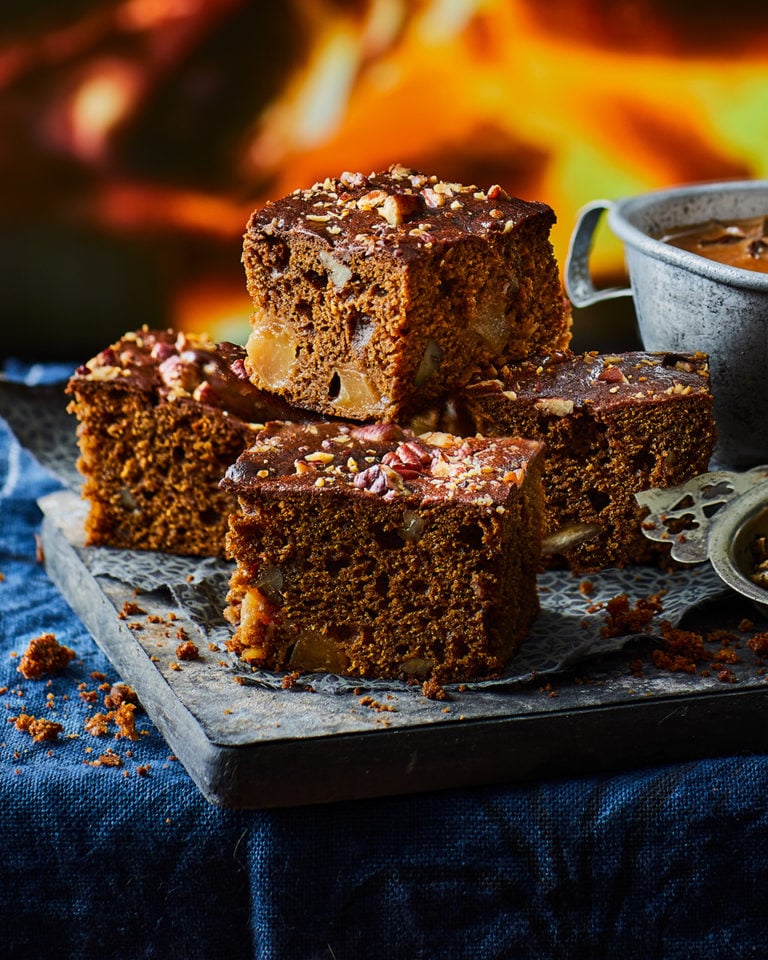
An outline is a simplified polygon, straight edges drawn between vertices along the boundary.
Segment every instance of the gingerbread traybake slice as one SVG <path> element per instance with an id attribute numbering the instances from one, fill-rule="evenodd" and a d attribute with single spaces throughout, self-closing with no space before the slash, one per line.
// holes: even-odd
<path id="1" fill-rule="evenodd" d="M 514 433 L 544 441 L 546 452 L 543 478 L 545 498 L 545 531 L 548 536 L 560 530 L 589 538 L 565 551 L 559 558 L 576 571 L 663 560 L 669 549 L 650 542 L 642 534 L 643 511 L 634 498 L 635 491 L 678 485 L 707 470 L 716 438 L 707 360 L 703 354 L 689 355 L 631 352 L 611 355 L 562 353 L 477 375 L 463 395 L 477 431 L 488 435 Z"/>
<path id="2" fill-rule="evenodd" d="M 230 517 L 229 550 L 237 565 L 230 584 L 226 617 L 236 626 L 229 648 L 251 667 L 307 672 L 317 671 L 364 677 L 459 680 L 499 673 L 517 648 L 540 608 L 535 584 L 541 544 L 541 444 L 527 440 L 460 438 L 434 433 L 418 437 L 393 425 L 270 425 L 228 471 L 223 486 L 238 497 L 240 510 Z"/>
<path id="3" fill-rule="evenodd" d="M 466 381 L 476 363 L 521 359 L 535 352 L 567 347 L 570 340 L 570 315 L 549 236 L 555 217 L 549 205 L 512 198 L 496 185 L 484 191 L 393 166 L 386 172 L 373 174 L 345 173 L 271 203 L 251 215 L 244 238 L 243 257 L 248 289 L 254 304 L 246 363 L 255 386 L 281 395 L 295 405 L 344 418 L 406 423 L 410 415 Z"/>
<path id="4" fill-rule="evenodd" d="M 86 544 L 206 556 L 223 556 L 228 514 L 235 500 L 218 486 L 227 468 L 250 443 L 265 420 L 297 415 L 284 402 L 256 390 L 244 372 L 244 348 L 227 343 L 214 343 L 208 336 L 144 329 L 129 333 L 75 371 L 66 388 L 73 398 L 68 409 L 78 417 L 79 468 L 84 477 L 82 492 L 89 505 L 86 523 Z"/>

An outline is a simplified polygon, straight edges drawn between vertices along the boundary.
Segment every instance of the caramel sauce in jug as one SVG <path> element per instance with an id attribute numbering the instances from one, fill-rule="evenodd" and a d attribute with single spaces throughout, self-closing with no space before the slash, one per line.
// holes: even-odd
<path id="1" fill-rule="evenodd" d="M 758 216 L 750 218 L 725 221 L 717 220 L 676 228 L 660 236 L 661 240 L 675 246 L 727 265 L 760 272 L 768 273 L 768 216 Z"/>

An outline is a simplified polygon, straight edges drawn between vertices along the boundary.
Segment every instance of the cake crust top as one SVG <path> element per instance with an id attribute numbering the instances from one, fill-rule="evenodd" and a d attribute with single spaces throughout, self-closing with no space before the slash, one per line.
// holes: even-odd
<path id="1" fill-rule="evenodd" d="M 651 353 L 633 351 L 617 354 L 601 354 L 591 351 L 578 356 L 565 351 L 511 366 L 487 369 L 475 377 L 465 390 L 470 397 L 503 395 L 510 400 L 529 401 L 545 413 L 565 415 L 588 406 L 598 411 L 634 404 L 656 403 L 696 394 L 710 395 L 708 360 L 705 354 Z"/>
<path id="2" fill-rule="evenodd" d="M 344 172 L 337 178 L 327 178 L 307 189 L 300 189 L 253 212 L 246 227 L 245 242 L 259 235 L 276 236 L 300 233 L 317 237 L 330 247 L 340 247 L 366 255 L 388 250 L 395 259 L 408 260 L 421 255 L 432 247 L 455 243 L 469 234 L 484 237 L 512 232 L 528 221 L 541 220 L 548 231 L 556 219 L 553 210 L 544 203 L 510 197 L 499 184 L 482 191 L 476 186 L 444 181 L 397 164 L 385 171 L 368 174 Z"/>
<path id="3" fill-rule="evenodd" d="M 305 425 L 274 423 L 266 426 L 254 443 L 229 469 L 222 483 L 225 488 L 244 498 L 267 484 L 281 491 L 333 492 L 342 489 L 354 496 L 378 496 L 387 501 L 402 498 L 421 500 L 450 498 L 488 507 L 502 505 L 514 491 L 523 485 L 531 463 L 540 457 L 543 445 L 536 441 L 505 437 L 491 439 L 480 437 L 460 438 L 437 432 L 418 435 L 391 424 L 370 424 L 360 425 L 325 423 Z"/>
<path id="4" fill-rule="evenodd" d="M 244 365 L 245 351 L 243 347 L 227 342 L 216 343 L 205 334 L 181 333 L 171 329 L 159 330 L 143 327 L 137 331 L 127 333 L 119 340 L 76 369 L 67 386 L 68 393 L 107 383 L 123 390 L 149 394 L 156 399 L 173 402 L 189 400 L 222 410 L 247 422 L 290 418 L 298 412 L 278 397 L 272 397 L 254 386 L 249 379 Z"/>

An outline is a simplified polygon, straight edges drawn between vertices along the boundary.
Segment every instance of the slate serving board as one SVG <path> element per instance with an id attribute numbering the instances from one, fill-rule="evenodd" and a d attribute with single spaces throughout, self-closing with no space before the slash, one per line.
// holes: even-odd
<path id="1" fill-rule="evenodd" d="M 353 690 L 349 685 L 336 692 L 239 684 L 237 667 L 218 649 L 209 649 L 209 639 L 164 588 L 136 595 L 134 587 L 93 570 L 94 549 L 83 547 L 84 505 L 75 493 L 65 490 L 42 499 L 42 541 L 46 570 L 123 679 L 136 690 L 145 709 L 205 797 L 213 803 L 242 808 L 289 806 L 602 771 L 635 765 L 768 749 L 768 726 L 761 720 L 768 705 L 768 684 L 753 662 L 736 673 L 737 683 L 723 684 L 714 678 L 649 669 L 634 677 L 628 666 L 639 653 L 634 645 L 581 665 L 545 683 L 535 679 L 506 688 L 451 689 L 448 701 L 426 699 L 419 688 L 393 682 L 383 690 Z M 755 613 L 734 596 L 715 599 L 693 614 L 709 627 Z M 176 630 L 180 625 L 201 650 L 201 660 L 178 662 Z M 120 618 L 126 601 L 140 603 L 142 615 Z M 179 617 L 169 630 L 169 614 Z"/>

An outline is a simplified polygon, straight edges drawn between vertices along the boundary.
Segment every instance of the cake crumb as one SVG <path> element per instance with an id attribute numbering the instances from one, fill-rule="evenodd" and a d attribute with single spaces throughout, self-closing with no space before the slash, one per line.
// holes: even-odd
<path id="1" fill-rule="evenodd" d="M 427 699 L 440 701 L 444 701 L 448 699 L 448 695 L 445 690 L 433 677 L 424 681 L 422 685 L 422 693 Z"/>
<path id="2" fill-rule="evenodd" d="M 118 619 L 126 619 L 130 616 L 143 615 L 146 611 L 139 606 L 139 604 L 134 601 L 125 601 L 121 609 L 118 613 Z"/>
<path id="3" fill-rule="evenodd" d="M 104 698 L 104 704 L 108 709 L 112 710 L 116 709 L 126 702 L 136 704 L 138 703 L 138 697 L 135 691 L 128 684 L 122 683 L 117 683 L 109 686 L 109 691 Z"/>
<path id="4" fill-rule="evenodd" d="M 125 738 L 134 741 L 139 740 L 139 735 L 136 730 L 134 713 L 136 709 L 136 705 L 129 702 L 123 702 L 114 712 L 113 720 L 119 730 L 116 736 Z"/>
<path id="5" fill-rule="evenodd" d="M 176 647 L 176 655 L 179 660 L 188 661 L 199 659 L 199 648 L 193 641 L 185 639 Z"/>
<path id="6" fill-rule="evenodd" d="M 730 668 L 724 668 L 717 671 L 717 678 L 720 682 L 727 683 L 732 683 L 734 684 L 739 682 L 738 678 Z"/>
<path id="7" fill-rule="evenodd" d="M 109 731 L 110 715 L 99 712 L 86 719 L 84 723 L 85 730 L 92 735 L 97 737 L 106 735 Z"/>
<path id="8" fill-rule="evenodd" d="M 639 598 L 632 607 L 626 594 L 620 594 L 607 601 L 606 608 L 606 621 L 601 630 L 601 636 L 607 638 L 642 632 L 657 614 L 663 610 L 661 599 L 663 592 Z"/>
<path id="9" fill-rule="evenodd" d="M 763 632 L 762 631 L 754 634 L 747 642 L 748 647 L 756 654 L 759 656 L 768 656 L 768 632 Z"/>
<path id="10" fill-rule="evenodd" d="M 99 712 L 85 720 L 84 725 L 85 731 L 95 737 L 105 736 L 111 732 L 111 723 L 117 728 L 115 738 L 123 738 L 135 741 L 139 739 L 139 735 L 136 730 L 135 719 L 136 704 L 128 701 L 122 701 L 117 708 L 105 713 Z"/>
<path id="11" fill-rule="evenodd" d="M 62 672 L 75 656 L 74 650 L 60 644 L 53 633 L 44 633 L 30 641 L 17 669 L 26 679 L 39 679 L 48 674 L 56 674 Z"/>
<path id="12" fill-rule="evenodd" d="M 717 663 L 724 664 L 726 663 L 731 664 L 739 663 L 740 659 L 736 653 L 730 647 L 723 647 L 715 653 L 713 658 Z"/>
<path id="13" fill-rule="evenodd" d="M 690 674 L 696 673 L 698 664 L 712 659 L 711 653 L 705 649 L 703 636 L 697 632 L 674 627 L 666 620 L 662 626 L 663 648 L 657 648 L 652 653 L 652 659 L 655 666 L 673 672 L 684 672 Z"/>
<path id="14" fill-rule="evenodd" d="M 63 728 L 61 724 L 41 717 L 37 718 L 32 715 L 22 713 L 15 717 L 11 718 L 17 730 L 29 733 L 34 742 L 49 742 L 56 741 Z"/>
<path id="15" fill-rule="evenodd" d="M 123 760 L 112 748 L 108 748 L 105 752 L 96 759 L 92 761 L 86 761 L 89 766 L 96 767 L 102 766 L 107 767 L 123 767 Z"/>
<path id="16" fill-rule="evenodd" d="M 360 705 L 368 707 L 379 712 L 396 712 L 393 706 L 381 703 L 370 696 L 367 695 L 360 698 L 358 701 Z"/>
<path id="17" fill-rule="evenodd" d="M 643 661 L 639 658 L 634 658 L 629 664 L 629 671 L 631 675 L 637 679 L 643 678 Z"/>

